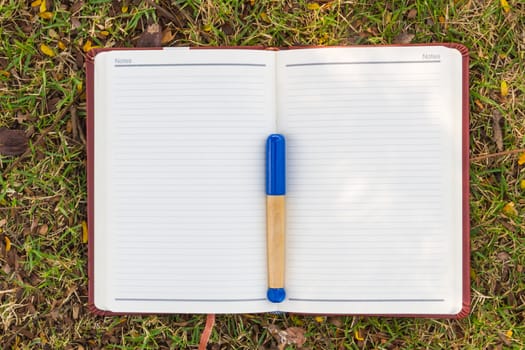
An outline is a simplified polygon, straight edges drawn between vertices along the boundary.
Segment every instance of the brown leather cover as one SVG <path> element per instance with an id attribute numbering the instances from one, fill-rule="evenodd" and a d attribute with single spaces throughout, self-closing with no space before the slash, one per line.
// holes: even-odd
<path id="1" fill-rule="evenodd" d="M 405 45 L 375 45 L 362 47 L 387 46 L 444 46 L 458 50 L 462 56 L 462 69 L 463 73 L 462 82 L 462 167 L 463 171 L 462 178 L 462 207 L 463 229 L 462 237 L 463 243 L 463 259 L 462 263 L 463 285 L 463 307 L 457 315 L 442 314 L 444 315 L 403 314 L 367 315 L 371 316 L 406 317 L 441 318 L 451 318 L 460 319 L 469 315 L 471 295 L 470 288 L 470 227 L 469 204 L 469 55 L 468 50 L 464 45 L 456 43 L 420 43 Z M 86 60 L 86 89 L 87 111 L 87 157 L 88 219 L 88 307 L 91 312 L 97 315 L 120 315 L 132 313 L 116 313 L 96 308 L 94 303 L 94 170 L 94 58 L 99 52 L 118 50 L 160 50 L 164 48 L 100 48 L 91 50 L 88 54 Z M 258 46 L 222 46 L 220 47 L 191 47 L 191 49 L 230 49 L 287 50 L 314 48 L 322 48 L 326 46 L 299 46 L 278 48 Z"/>

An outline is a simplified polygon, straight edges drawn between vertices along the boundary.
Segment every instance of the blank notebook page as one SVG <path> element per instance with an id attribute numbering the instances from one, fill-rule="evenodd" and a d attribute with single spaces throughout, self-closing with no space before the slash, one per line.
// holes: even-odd
<path id="1" fill-rule="evenodd" d="M 166 51 L 115 51 L 96 55 L 95 186 L 95 302 L 100 308 L 126 312 L 245 312 L 262 311 L 266 305 L 266 269 L 264 167 L 264 146 L 267 135 L 275 132 L 274 73 L 274 52 L 236 50 L 195 50 L 183 49 Z"/>
<path id="2" fill-rule="evenodd" d="M 413 48 L 346 48 L 295 50 L 279 53 L 278 70 L 278 131 L 286 135 L 288 144 L 287 233 L 286 287 L 289 299 L 286 310 L 316 313 L 415 313 L 457 313 L 461 308 L 461 231 L 461 56 L 458 51 L 442 47 Z"/>

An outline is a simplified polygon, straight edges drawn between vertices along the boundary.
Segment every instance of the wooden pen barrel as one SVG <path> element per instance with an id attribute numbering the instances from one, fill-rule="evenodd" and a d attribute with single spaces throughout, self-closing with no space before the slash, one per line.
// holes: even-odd
<path id="1" fill-rule="evenodd" d="M 285 253 L 285 196 L 267 196 L 267 255 L 268 277 L 268 288 L 284 288 Z"/>

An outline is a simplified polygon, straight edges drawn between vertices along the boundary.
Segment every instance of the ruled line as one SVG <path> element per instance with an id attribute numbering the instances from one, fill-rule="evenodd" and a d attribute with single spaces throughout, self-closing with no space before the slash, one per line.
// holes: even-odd
<path id="1" fill-rule="evenodd" d="M 332 65 L 336 66 L 345 65 L 355 65 L 378 64 L 400 64 L 429 63 L 440 63 L 440 60 L 401 60 L 397 61 L 362 61 L 340 62 L 324 62 L 304 63 L 290 64 L 286 64 L 286 67 L 294 67 L 315 66 L 328 66 Z"/>

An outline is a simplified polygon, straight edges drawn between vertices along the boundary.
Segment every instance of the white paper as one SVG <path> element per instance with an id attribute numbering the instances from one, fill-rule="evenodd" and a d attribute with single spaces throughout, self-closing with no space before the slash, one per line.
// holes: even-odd
<path id="1" fill-rule="evenodd" d="M 172 51 L 114 51 L 97 55 L 96 66 L 105 67 L 105 75 L 96 74 L 97 96 L 95 127 L 96 148 L 95 155 L 95 239 L 97 243 L 95 259 L 95 288 L 98 292 L 98 304 L 112 311 L 131 312 L 251 312 L 264 310 L 269 304 L 266 300 L 266 275 L 264 147 L 267 135 L 275 131 L 274 74 L 274 53 L 234 50 L 176 50 Z"/>
<path id="2" fill-rule="evenodd" d="M 457 51 L 441 47 L 414 47 L 410 48 L 335 48 L 296 50 L 280 53 L 278 65 L 278 131 L 286 135 L 288 156 L 286 287 L 290 301 L 283 309 L 297 312 L 328 313 L 400 313 L 404 314 L 455 313 L 461 309 L 461 236 L 461 57 Z"/>

